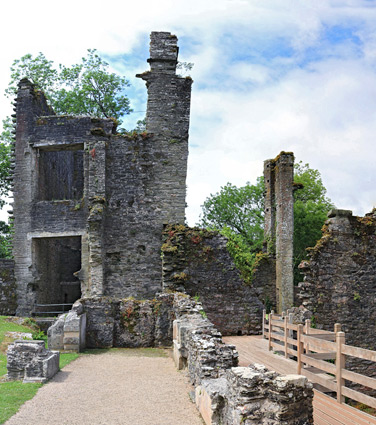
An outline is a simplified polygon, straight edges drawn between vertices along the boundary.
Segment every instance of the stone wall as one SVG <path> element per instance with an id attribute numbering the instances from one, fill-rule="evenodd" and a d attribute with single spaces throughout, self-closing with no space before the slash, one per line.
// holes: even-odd
<path id="1" fill-rule="evenodd" d="M 215 425 L 267 424 L 269 425 L 286 424 L 304 425 L 313 423 L 312 414 L 312 386 L 305 377 L 295 375 L 281 376 L 274 372 L 267 372 L 262 365 L 252 365 L 248 367 L 236 367 L 238 362 L 238 354 L 234 346 L 223 343 L 221 335 L 204 315 L 201 304 L 193 300 L 189 297 L 176 294 L 174 300 L 174 309 L 177 318 L 174 322 L 174 359 L 178 369 L 186 368 L 191 382 L 195 387 L 195 402 L 206 424 Z"/>
<path id="2" fill-rule="evenodd" d="M 173 309 L 173 294 L 161 294 L 150 300 L 118 299 L 109 297 L 89 298 L 83 298 L 75 303 L 78 316 L 86 314 L 86 348 L 100 348 L 123 347 L 129 348 L 146 347 L 163 347 L 172 345 L 172 322 L 175 316 Z M 49 332 L 49 340 L 59 334 L 59 330 Z"/>
<path id="3" fill-rule="evenodd" d="M 223 378 L 203 381 L 201 385 L 196 388 L 196 403 L 204 419 L 206 424 L 215 425 L 301 425 L 313 424 L 313 410 L 312 405 L 313 395 L 312 386 L 305 377 L 297 375 L 282 376 L 274 372 L 267 371 L 262 365 L 252 365 L 248 367 L 234 367 L 227 371 Z"/>
<path id="4" fill-rule="evenodd" d="M 16 286 L 14 275 L 14 261 L 9 259 L 0 259 L 0 315 L 15 315 L 17 307 Z"/>
<path id="5" fill-rule="evenodd" d="M 170 225 L 165 228 L 162 247 L 163 259 L 163 289 L 169 291 L 178 291 L 186 293 L 193 297 L 197 296 L 200 301 L 210 321 L 225 335 L 257 334 L 261 332 L 261 322 L 263 305 L 260 299 L 264 299 L 264 283 L 260 277 L 255 281 L 261 286 L 248 285 L 243 281 L 226 247 L 227 239 L 218 233 L 196 228 L 191 228 L 181 225 Z"/>
<path id="6" fill-rule="evenodd" d="M 183 223 L 185 214 L 186 181 L 191 84 L 192 79 L 176 76 L 176 67 L 178 56 L 177 37 L 166 32 L 152 32 L 150 48 L 150 71 L 137 75 L 146 82 L 148 97 L 146 132 L 141 134 L 117 135 L 114 120 L 85 117 L 56 116 L 41 93 L 26 78 L 20 82 L 15 107 L 15 143 L 13 147 L 14 161 L 14 216 L 15 232 L 13 244 L 19 315 L 30 315 L 35 303 L 65 303 L 65 298 L 96 297 L 108 296 L 122 298 L 133 296 L 138 299 L 153 298 L 161 289 L 161 268 L 160 249 L 163 226 L 168 222 Z M 60 245 L 49 238 L 78 238 L 80 263 L 74 257 L 75 269 L 69 270 L 69 278 L 50 273 L 43 247 Z M 79 282 L 78 294 L 60 290 L 61 282 Z M 61 250 L 55 248 L 49 255 L 52 269 Z M 48 282 L 54 282 L 53 287 L 48 287 Z"/>
<path id="7" fill-rule="evenodd" d="M 357 217 L 352 215 L 351 211 L 343 210 L 333 210 L 328 214 L 329 218 L 323 228 L 323 236 L 317 243 L 315 247 L 309 249 L 310 260 L 302 262 L 300 268 L 305 276 L 299 288 L 298 298 L 302 305 L 313 312 L 313 320 L 317 327 L 333 331 L 333 323 L 342 323 L 342 329 L 346 334 L 346 344 L 376 350 L 375 334 L 376 330 L 376 300 L 374 296 L 376 292 L 376 214 L 375 210 L 364 217 Z M 374 365 L 364 362 L 357 365 L 358 370 L 366 375 L 375 375 Z"/>

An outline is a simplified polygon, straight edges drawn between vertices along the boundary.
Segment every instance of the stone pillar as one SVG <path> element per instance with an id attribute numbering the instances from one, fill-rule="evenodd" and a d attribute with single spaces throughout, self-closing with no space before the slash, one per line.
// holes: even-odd
<path id="1" fill-rule="evenodd" d="M 274 165 L 273 160 L 265 160 L 264 163 L 264 183 L 265 187 L 264 202 L 265 206 L 264 217 L 264 239 L 267 244 L 267 250 L 270 255 L 272 248 L 275 244 L 275 195 L 274 178 L 275 180 L 274 171 Z"/>
<path id="2" fill-rule="evenodd" d="M 282 312 L 293 306 L 294 300 L 293 267 L 293 241 L 294 219 L 293 209 L 294 205 L 293 190 L 294 166 L 294 157 L 292 153 L 281 152 L 275 159 L 265 161 L 264 165 L 265 193 L 265 239 L 268 244 L 268 252 L 276 254 L 276 289 L 277 311 Z"/>
<path id="3" fill-rule="evenodd" d="M 17 292 L 18 304 L 17 315 L 29 315 L 33 307 L 35 294 L 33 290 L 34 280 L 32 269 L 32 239 L 26 236 L 31 231 L 32 211 L 32 204 L 35 192 L 36 156 L 30 145 L 32 139 L 34 122 L 37 116 L 44 114 L 53 114 L 53 112 L 47 105 L 44 95 L 36 91 L 34 85 L 26 79 L 22 79 L 18 86 L 18 94 L 15 102 L 16 122 L 15 132 L 16 136 L 14 155 L 13 191 L 14 197 L 13 211 L 14 221 L 13 254 L 15 261 L 15 277 L 17 284 Z"/>
<path id="4" fill-rule="evenodd" d="M 177 37 L 168 32 L 152 32 L 150 38 L 150 56 L 148 60 L 151 70 L 135 76 L 143 79 L 146 83 L 148 94 L 146 121 L 146 132 L 155 134 L 153 143 L 158 143 L 167 155 L 165 162 L 169 168 L 169 173 L 175 176 L 174 181 L 169 181 L 169 187 L 164 189 L 165 193 L 161 193 L 161 198 L 169 197 L 165 201 L 162 213 L 165 214 L 164 223 L 184 223 L 185 213 L 186 182 L 188 149 L 188 140 L 192 78 L 188 77 L 183 78 L 175 74 L 178 57 Z"/>
<path id="5" fill-rule="evenodd" d="M 88 287 L 87 289 L 91 296 L 100 296 L 104 294 L 104 260 L 103 231 L 105 215 L 106 201 L 106 184 L 105 180 L 106 154 L 106 141 L 97 141 L 86 144 L 89 151 L 88 180 L 89 208 L 89 215 L 87 225 L 88 259 L 89 265 Z"/>

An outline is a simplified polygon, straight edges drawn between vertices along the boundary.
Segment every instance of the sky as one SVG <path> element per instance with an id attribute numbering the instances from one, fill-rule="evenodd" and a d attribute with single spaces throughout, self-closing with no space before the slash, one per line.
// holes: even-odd
<path id="1" fill-rule="evenodd" d="M 350 209 L 357 215 L 363 215 L 376 206 L 376 179 L 374 167 L 376 152 L 376 0 L 189 0 L 99 1 L 67 0 L 61 3 L 42 0 L 13 2 L 1 2 L 0 9 L 3 19 L 0 31 L 2 42 L 0 69 L 0 93 L 4 92 L 10 77 L 10 67 L 13 61 L 28 53 L 36 55 L 41 51 L 50 60 L 67 66 L 79 62 L 89 48 L 95 48 L 110 65 L 112 70 L 127 77 L 131 85 L 127 91 L 134 113 L 125 120 L 125 127 L 131 129 L 146 112 L 146 89 L 143 81 L 134 77 L 148 69 L 149 35 L 151 31 L 169 31 L 178 36 L 180 61 L 195 63 L 190 73 L 194 81 L 192 91 L 187 190 L 187 220 L 191 226 L 199 221 L 200 207 L 208 196 L 217 193 L 228 181 L 240 187 L 248 182 L 253 184 L 263 171 L 263 161 L 275 157 L 282 151 L 293 151 L 296 159 L 320 171 L 328 195 L 337 208 Z M 10 100 L 0 95 L 0 118 L 11 114 Z"/>

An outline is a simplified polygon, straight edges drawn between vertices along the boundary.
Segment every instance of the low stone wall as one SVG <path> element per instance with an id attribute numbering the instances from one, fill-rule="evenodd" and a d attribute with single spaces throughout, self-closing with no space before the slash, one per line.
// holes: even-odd
<path id="1" fill-rule="evenodd" d="M 281 376 L 274 372 L 268 372 L 260 364 L 248 367 L 235 367 L 228 370 L 223 378 L 203 381 L 201 385 L 196 388 L 196 404 L 206 423 L 213 425 L 258 425 L 262 424 L 269 425 L 302 425 L 313 424 L 313 410 L 312 405 L 313 393 L 312 386 L 305 377 L 297 375 Z"/>
<path id="2" fill-rule="evenodd" d="M 0 259 L 0 315 L 15 315 L 17 307 L 17 298 L 16 285 L 14 275 L 14 260 L 6 259 Z"/>
<path id="3" fill-rule="evenodd" d="M 177 318 L 174 322 L 174 359 L 178 369 L 187 368 L 190 381 L 195 387 L 195 398 L 196 404 L 204 420 L 207 425 L 240 425 L 263 424 L 267 425 L 288 424 L 300 425 L 313 423 L 312 411 L 312 403 L 313 395 L 312 386 L 305 377 L 297 375 L 281 376 L 274 372 L 267 372 L 263 365 L 253 365 L 249 367 L 236 367 L 238 363 L 238 354 L 234 346 L 225 344 L 222 340 L 221 333 L 217 331 L 212 323 L 206 318 L 201 305 L 190 298 L 176 294 L 174 300 L 174 308 Z"/>
<path id="4" fill-rule="evenodd" d="M 7 352 L 7 368 L 8 372 L 7 377 L 8 380 L 23 380 L 24 383 L 31 382 L 45 382 L 56 374 L 59 370 L 59 352 L 48 350 L 45 347 L 44 341 L 38 341 L 18 340 L 9 346 Z"/>
<path id="5" fill-rule="evenodd" d="M 172 346 L 172 322 L 174 318 L 173 303 L 173 294 L 161 294 L 150 300 L 136 300 L 132 298 L 122 299 L 115 299 L 110 297 L 84 298 L 75 303 L 71 312 L 60 316 L 57 322 L 48 330 L 48 337 L 49 345 L 55 349 L 68 349 L 77 351 L 84 345 L 88 348 L 100 348 L 123 347 L 129 348 L 146 347 L 155 347 Z M 87 331 L 81 330 L 84 324 Z"/>
<path id="6" fill-rule="evenodd" d="M 217 378 L 221 376 L 230 368 L 238 365 L 238 354 L 234 346 L 226 344 L 222 341 L 222 335 L 206 317 L 203 309 L 201 303 L 196 302 L 189 297 L 180 295 L 175 295 L 174 302 L 174 308 L 177 318 L 174 322 L 174 342 L 173 349 L 175 362 L 179 370 L 187 367 L 190 380 L 193 385 L 199 385 L 202 380 L 210 378 Z"/>

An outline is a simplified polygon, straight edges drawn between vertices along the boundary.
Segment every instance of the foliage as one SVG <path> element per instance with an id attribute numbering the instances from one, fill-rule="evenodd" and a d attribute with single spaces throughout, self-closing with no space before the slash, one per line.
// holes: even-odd
<path id="1" fill-rule="evenodd" d="M 5 94 L 9 97 L 14 97 L 17 92 L 17 85 L 20 79 L 26 77 L 39 89 L 43 91 L 54 110 L 58 114 L 86 115 L 101 118 L 115 118 L 121 125 L 121 117 L 131 112 L 129 100 L 124 92 L 129 83 L 125 78 L 109 71 L 109 65 L 97 54 L 95 49 L 88 49 L 87 57 L 83 57 L 81 63 L 67 67 L 60 64 L 59 69 L 55 69 L 52 61 L 47 60 L 41 52 L 36 58 L 28 54 L 19 59 L 14 61 L 11 67 L 11 79 Z"/>
<path id="2" fill-rule="evenodd" d="M 229 183 L 221 188 L 220 192 L 207 198 L 202 207 L 202 214 L 200 223 L 202 226 L 218 230 L 228 238 L 228 249 L 246 282 L 250 282 L 256 266 L 257 253 L 261 250 L 263 244 L 264 188 L 264 178 L 259 177 L 255 186 L 248 183 L 243 187 L 239 188 Z M 297 267 L 306 256 L 306 248 L 314 245 L 321 236 L 321 229 L 326 219 L 328 210 L 334 206 L 326 196 L 326 190 L 322 182 L 319 171 L 310 168 L 308 164 L 300 162 L 295 165 L 294 182 L 304 187 L 294 192 L 294 278 L 296 284 L 302 278 Z M 274 241 L 266 241 L 269 245 Z"/>
<path id="3" fill-rule="evenodd" d="M 304 188 L 294 192 L 294 280 L 296 284 L 303 279 L 298 269 L 298 266 L 302 260 L 307 258 L 307 253 L 306 248 L 315 246 L 316 242 L 321 238 L 322 234 L 321 230 L 324 223 L 327 218 L 327 213 L 333 206 L 331 200 L 326 197 L 326 190 L 322 182 L 321 176 L 318 170 L 311 169 L 308 164 L 304 164 L 301 162 L 295 164 L 295 169 L 294 182 L 303 184 Z"/>
<path id="4" fill-rule="evenodd" d="M 263 178 L 259 177 L 255 186 L 248 183 L 243 187 L 238 188 L 230 183 L 221 188 L 220 192 L 207 198 L 202 207 L 202 214 L 200 224 L 205 227 L 212 228 L 218 230 L 224 229 L 226 236 L 233 236 L 237 240 L 246 244 L 252 252 L 256 252 L 261 249 L 263 236 L 264 184 Z M 234 236 L 239 235 L 241 239 Z"/>
<path id="5" fill-rule="evenodd" d="M 3 221 L 0 221 L 0 258 L 12 258 L 11 245 L 11 230 L 12 226 L 7 224 Z M 1 204 L 1 199 L 0 201 L 0 206 Z"/>

